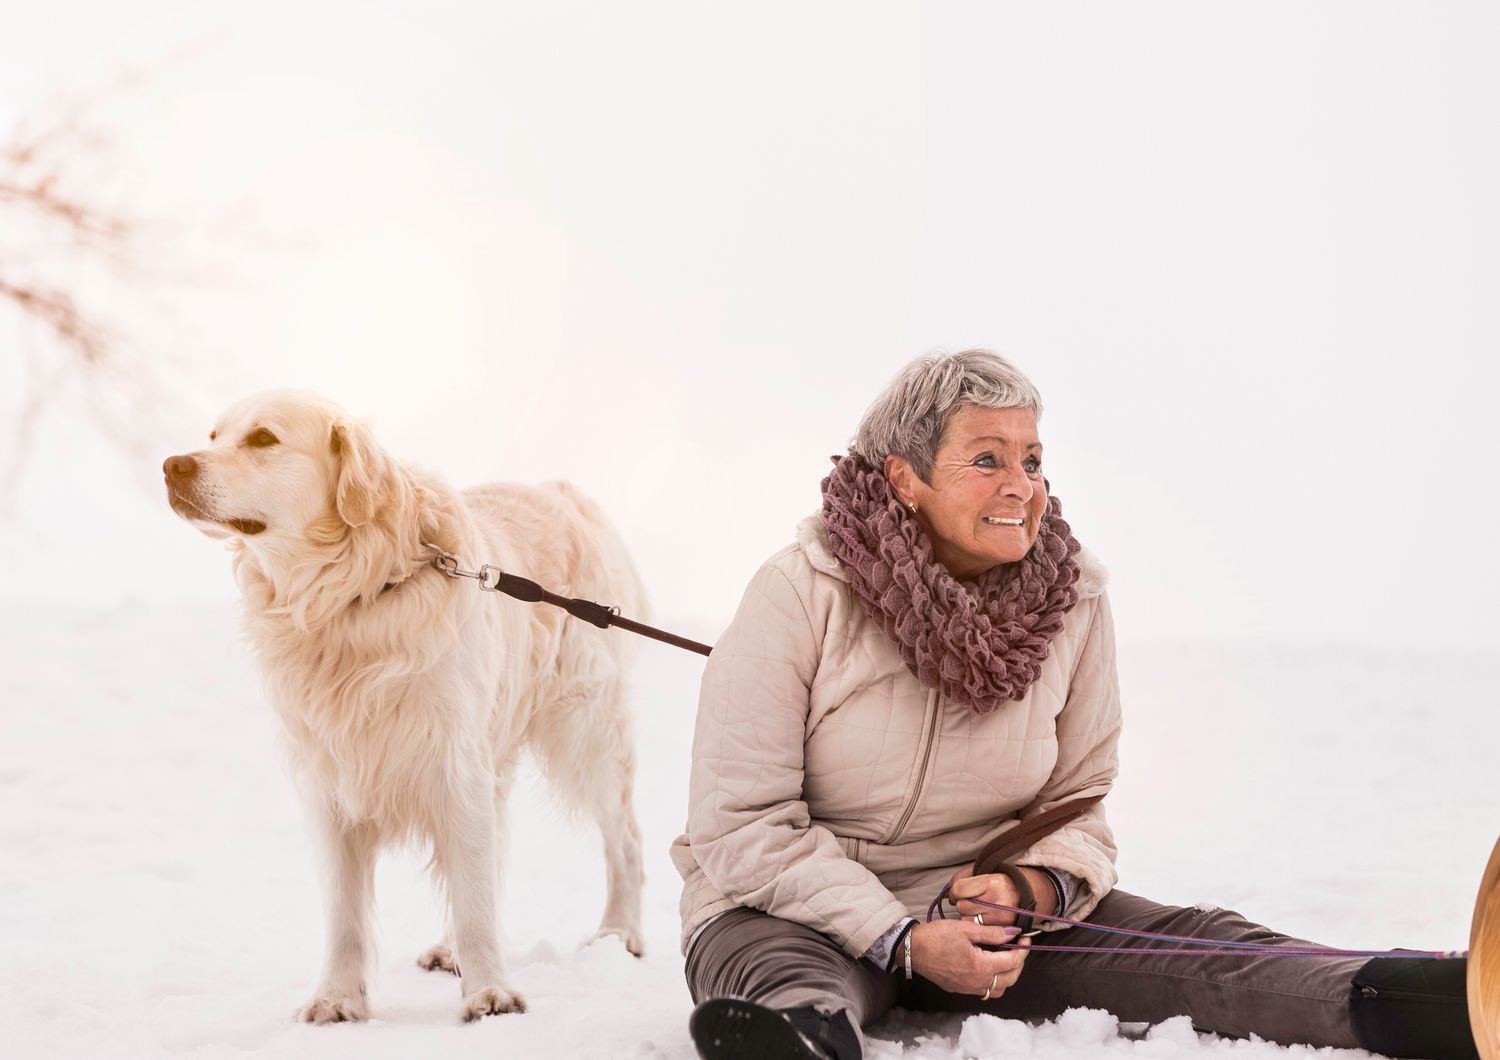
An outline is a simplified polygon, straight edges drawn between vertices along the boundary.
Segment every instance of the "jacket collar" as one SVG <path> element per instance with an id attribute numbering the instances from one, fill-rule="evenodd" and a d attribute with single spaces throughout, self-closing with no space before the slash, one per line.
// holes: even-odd
<path id="1" fill-rule="evenodd" d="M 847 583 L 847 578 L 840 564 L 830 550 L 827 534 L 820 513 L 815 513 L 801 520 L 796 529 L 796 540 L 815 569 Z M 1084 546 L 1076 556 L 1081 573 L 1076 584 L 1080 600 L 1102 595 L 1108 582 L 1108 572 L 1094 555 Z"/>

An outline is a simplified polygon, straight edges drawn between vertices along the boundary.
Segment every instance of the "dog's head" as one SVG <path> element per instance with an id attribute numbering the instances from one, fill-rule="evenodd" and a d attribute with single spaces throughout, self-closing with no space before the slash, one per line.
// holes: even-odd
<path id="1" fill-rule="evenodd" d="M 349 530 L 371 522 L 393 488 L 394 466 L 365 426 L 353 422 L 334 402 L 310 392 L 279 390 L 253 395 L 228 408 L 213 425 L 207 448 L 166 458 L 163 468 L 168 499 L 174 511 L 212 538 L 234 538 L 257 550 L 294 540 L 330 543 Z"/>

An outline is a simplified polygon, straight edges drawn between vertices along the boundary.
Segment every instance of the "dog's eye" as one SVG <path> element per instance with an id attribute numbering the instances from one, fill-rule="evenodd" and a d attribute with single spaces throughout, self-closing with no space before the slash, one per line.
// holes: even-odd
<path id="1" fill-rule="evenodd" d="M 217 435 L 217 431 L 211 431 L 209 437 L 211 442 L 216 440 Z"/>
<path id="2" fill-rule="evenodd" d="M 246 438 L 244 444 L 251 447 L 266 447 L 278 444 L 278 439 L 268 430 L 260 428 Z"/>

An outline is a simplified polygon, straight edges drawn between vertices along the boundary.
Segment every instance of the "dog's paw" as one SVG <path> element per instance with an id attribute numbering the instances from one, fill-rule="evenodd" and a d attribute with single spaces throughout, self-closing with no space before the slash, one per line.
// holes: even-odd
<path id="1" fill-rule="evenodd" d="M 295 1019 L 302 1023 L 322 1024 L 346 1022 L 362 1022 L 368 1018 L 368 1004 L 362 993 L 360 996 L 352 997 L 331 995 L 318 997 L 294 1012 Z"/>
<path id="2" fill-rule="evenodd" d="M 440 944 L 431 947 L 417 959 L 418 966 L 427 971 L 445 971 L 456 976 L 461 974 L 450 947 Z"/>
<path id="3" fill-rule="evenodd" d="M 640 930 L 620 927 L 603 927 L 592 937 L 591 942 L 607 938 L 618 938 L 630 954 L 638 958 L 643 956 L 644 950 L 644 945 Z"/>
<path id="4" fill-rule="evenodd" d="M 489 1015 L 512 1013 L 522 1013 L 526 1011 L 525 1001 L 520 995 L 500 987 L 494 986 L 480 989 L 465 996 L 461 1013 L 464 1022 L 471 1022 Z"/>

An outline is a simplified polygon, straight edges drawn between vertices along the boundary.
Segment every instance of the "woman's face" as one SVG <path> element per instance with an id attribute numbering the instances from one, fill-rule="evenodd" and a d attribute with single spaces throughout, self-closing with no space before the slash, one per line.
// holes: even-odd
<path id="1" fill-rule="evenodd" d="M 1033 412 L 1018 408 L 992 409 L 961 405 L 950 418 L 929 478 L 930 484 L 922 481 L 904 458 L 892 455 L 886 459 L 885 473 L 900 502 L 917 505 L 915 517 L 932 543 L 936 557 L 957 578 L 972 579 L 1001 564 L 1018 561 L 1026 555 L 1036 538 L 1048 501 L 1042 475 L 1042 451 Z"/>

